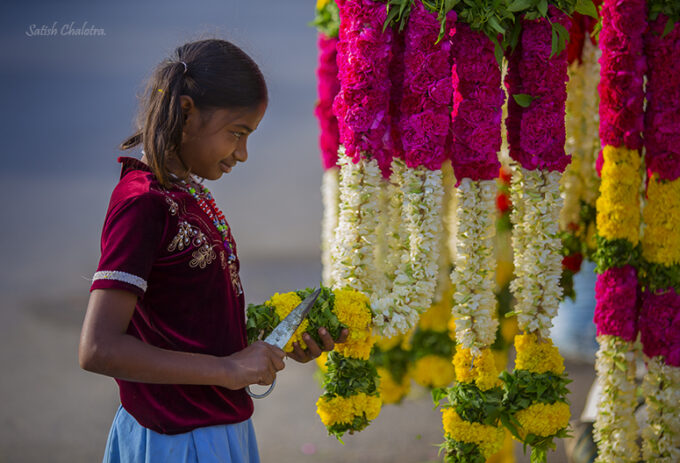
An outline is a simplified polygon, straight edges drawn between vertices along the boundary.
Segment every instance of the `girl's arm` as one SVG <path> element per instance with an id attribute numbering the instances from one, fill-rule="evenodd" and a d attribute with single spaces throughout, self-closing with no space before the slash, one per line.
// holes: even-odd
<path id="1" fill-rule="evenodd" d="M 207 385 L 215 385 L 233 389 L 240 389 L 250 384 L 268 385 L 272 383 L 276 375 L 285 365 L 283 361 L 285 354 L 282 350 L 263 342 L 257 342 L 234 354 L 224 357 L 167 350 L 150 345 L 125 333 L 135 308 L 137 296 L 127 291 L 111 289 L 95 289 L 91 293 L 81 333 L 79 348 L 79 361 L 82 369 L 125 380 L 149 383 Z"/>

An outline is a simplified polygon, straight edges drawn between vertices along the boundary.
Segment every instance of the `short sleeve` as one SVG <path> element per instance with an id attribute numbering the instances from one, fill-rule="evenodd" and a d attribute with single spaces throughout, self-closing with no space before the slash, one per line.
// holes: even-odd
<path id="1" fill-rule="evenodd" d="M 157 194 L 147 192 L 125 200 L 109 209 L 102 232 L 101 249 L 101 258 L 90 290 L 99 289 L 123 289 L 132 292 L 138 296 L 142 296 L 146 290 L 149 274 L 162 246 L 167 217 L 166 209 Z"/>

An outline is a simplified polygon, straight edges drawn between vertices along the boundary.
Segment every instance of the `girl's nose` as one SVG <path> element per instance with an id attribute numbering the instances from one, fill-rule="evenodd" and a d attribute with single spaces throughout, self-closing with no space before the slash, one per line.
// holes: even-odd
<path id="1" fill-rule="evenodd" d="M 240 162 L 244 162 L 248 159 L 247 147 L 245 143 L 242 144 L 242 145 L 237 148 L 234 154 L 235 158 Z"/>

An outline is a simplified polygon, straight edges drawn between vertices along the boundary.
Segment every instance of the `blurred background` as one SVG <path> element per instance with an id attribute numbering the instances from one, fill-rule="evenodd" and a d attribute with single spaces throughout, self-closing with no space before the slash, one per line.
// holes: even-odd
<path id="1" fill-rule="evenodd" d="M 0 462 L 100 462 L 109 426 L 119 402 L 114 380 L 80 371 L 77 361 L 77 344 L 91 278 L 99 259 L 99 239 L 109 196 L 120 175 L 118 144 L 132 132 L 138 98 L 154 66 L 184 42 L 215 36 L 231 40 L 248 52 L 260 65 L 268 81 L 271 103 L 258 131 L 249 140 L 249 160 L 221 180 L 207 184 L 232 225 L 239 247 L 247 302 L 262 302 L 274 292 L 316 285 L 320 280 L 321 167 L 317 147 L 318 131 L 313 111 L 316 95 L 316 31 L 307 24 L 313 19 L 313 0 L 212 1 L 88 1 L 3 2 L 0 8 L 0 89 L 5 108 L 0 129 L 3 146 L 0 181 L 5 194 L 0 202 L 0 253 L 5 263 L 0 270 L 0 398 Z M 263 461 L 330 461 L 419 462 L 436 460 L 437 446 L 442 440 L 440 413 L 432 409 L 430 398 L 418 392 L 401 407 L 387 407 L 371 427 L 361 435 L 348 437 L 344 446 L 328 436 L 314 409 L 320 391 L 312 377 L 314 366 L 288 365 L 273 396 L 256 404 L 255 423 Z M 63 36 L 62 27 L 103 29 L 103 36 Z M 576 364 L 571 369 L 589 378 L 591 366 Z M 57 31 L 54 35 L 30 35 L 44 26 Z M 579 408 L 585 399 L 583 391 L 571 399 Z M 125 154 L 139 157 L 139 151 Z"/>

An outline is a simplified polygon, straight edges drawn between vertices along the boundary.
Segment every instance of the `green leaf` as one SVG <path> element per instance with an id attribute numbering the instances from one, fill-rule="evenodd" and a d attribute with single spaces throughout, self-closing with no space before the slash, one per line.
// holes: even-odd
<path id="1" fill-rule="evenodd" d="M 525 10 L 526 10 L 532 7 L 534 3 L 532 0 L 514 0 L 509 6 L 508 4 L 507 10 L 510 12 L 519 12 Z"/>
<path id="2" fill-rule="evenodd" d="M 596 8 L 592 0 L 578 0 L 575 7 L 575 11 L 583 15 L 586 15 L 598 20 L 598 13 Z"/>
<path id="3" fill-rule="evenodd" d="M 663 33 L 662 32 L 662 37 L 664 37 L 672 31 L 675 25 L 672 17 L 669 17 L 666 23 Z"/>
<path id="4" fill-rule="evenodd" d="M 518 105 L 525 108 L 529 107 L 532 102 L 538 98 L 531 95 L 525 94 L 512 94 L 513 98 Z"/>
<path id="5" fill-rule="evenodd" d="M 546 0 L 540 0 L 537 6 L 537 8 L 542 17 L 547 17 L 548 5 L 548 1 Z"/>

